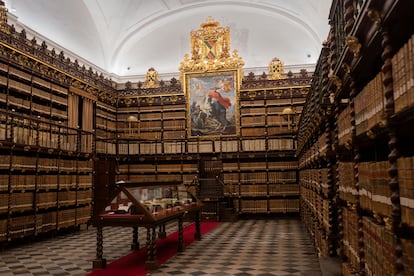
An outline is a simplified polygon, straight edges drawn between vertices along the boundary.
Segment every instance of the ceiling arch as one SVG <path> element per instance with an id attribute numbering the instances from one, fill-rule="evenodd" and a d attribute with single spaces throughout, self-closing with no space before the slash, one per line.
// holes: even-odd
<path id="1" fill-rule="evenodd" d="M 313 28 L 296 15 L 291 13 L 282 7 L 265 5 L 261 3 L 242 2 L 240 1 L 205 1 L 200 3 L 184 6 L 155 15 L 142 22 L 137 23 L 117 44 L 109 64 L 115 66 L 114 71 L 122 74 L 120 66 L 116 64 L 120 56 L 126 52 L 122 50 L 129 47 L 128 45 L 136 43 L 145 48 L 140 42 L 147 39 L 148 34 L 157 30 L 154 35 L 163 36 L 163 32 L 158 29 L 167 27 L 166 32 L 175 32 L 173 25 L 178 25 L 177 23 L 184 20 L 188 26 L 181 26 L 188 37 L 188 44 L 190 31 L 198 28 L 208 15 L 213 15 L 216 19 L 220 18 L 227 21 L 231 18 L 234 20 L 238 18 L 250 18 L 250 20 L 245 21 L 248 25 L 235 21 L 226 23 L 232 23 L 233 27 L 230 31 L 241 26 L 244 28 L 250 28 L 254 31 L 262 32 L 262 36 L 277 36 L 277 33 L 271 31 L 272 28 L 276 29 L 282 26 L 285 29 L 295 29 L 295 33 L 299 32 L 310 40 L 315 45 L 320 46 L 322 38 L 319 35 Z M 264 15 L 267 18 L 271 18 L 277 22 L 277 27 L 266 27 L 266 24 L 262 24 Z M 234 14 L 238 16 L 231 16 L 230 10 Z M 256 49 L 260 52 L 260 46 Z M 155 49 L 153 44 L 151 49 Z M 197 19 L 196 14 L 200 15 Z M 236 41 L 235 46 L 239 42 Z M 123 66 L 127 68 L 131 66 Z M 176 63 L 177 68 L 179 63 Z"/>
<path id="2" fill-rule="evenodd" d="M 6 6 L 19 24 L 33 32 L 33 35 L 45 37 L 83 61 L 103 70 L 115 78 L 125 78 L 145 75 L 148 68 L 153 67 L 162 74 L 178 72 L 179 63 L 190 50 L 190 31 L 198 29 L 208 16 L 212 16 L 224 27 L 229 25 L 231 36 L 231 49 L 237 49 L 247 68 L 265 67 L 274 56 L 284 61 L 286 65 L 315 64 L 320 52 L 322 41 L 326 38 L 329 27 L 328 22 L 328 14 L 332 0 L 228 0 L 224 1 L 212 0 L 86 0 L 5 0 Z"/>

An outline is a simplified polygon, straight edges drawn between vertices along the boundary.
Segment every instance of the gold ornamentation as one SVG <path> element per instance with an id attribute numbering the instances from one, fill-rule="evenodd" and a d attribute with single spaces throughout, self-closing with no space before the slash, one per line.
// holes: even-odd
<path id="1" fill-rule="evenodd" d="M 354 57 L 358 57 L 360 52 L 361 45 L 357 37 L 353 36 L 348 36 L 350 37 L 346 37 L 345 41 L 347 45 L 351 51 L 354 55 Z"/>
<path id="2" fill-rule="evenodd" d="M 282 61 L 278 58 L 276 58 L 276 57 L 272 59 L 268 66 L 270 78 L 273 80 L 277 80 L 282 78 L 282 74 L 284 73 L 284 65 Z"/>
<path id="3" fill-rule="evenodd" d="M 300 90 L 302 96 L 303 96 L 307 95 L 309 91 L 309 87 L 302 87 Z"/>
<path id="4" fill-rule="evenodd" d="M 372 9 L 368 9 L 368 13 L 367 14 L 370 19 L 377 25 L 380 25 L 382 20 L 381 19 L 380 13 L 376 10 Z"/>
<path id="5" fill-rule="evenodd" d="M 248 95 L 251 100 L 254 100 L 256 96 L 256 91 L 250 91 L 249 90 Z"/>
<path id="6" fill-rule="evenodd" d="M 379 127 L 384 128 L 388 125 L 388 122 L 386 117 L 384 116 L 379 122 Z"/>
<path id="7" fill-rule="evenodd" d="M 276 89 L 274 92 L 274 94 L 276 98 L 280 98 L 282 94 L 282 91 L 280 89 Z"/>
<path id="8" fill-rule="evenodd" d="M 328 77 L 331 81 L 338 89 L 341 88 L 342 82 L 340 78 L 331 72 Z"/>
<path id="9" fill-rule="evenodd" d="M 5 33 L 9 34 L 9 25 L 7 24 L 8 18 L 7 13 L 8 11 L 6 7 L 5 6 L 3 1 L 0 1 L 0 31 Z"/>
<path id="10" fill-rule="evenodd" d="M 146 74 L 146 76 L 144 84 L 144 88 L 157 88 L 159 87 L 158 72 L 152 67 L 150 68 L 149 68 Z"/>
<path id="11" fill-rule="evenodd" d="M 239 56 L 237 50 L 233 50 L 232 56 L 230 56 L 230 31 L 229 27 L 222 28 L 219 23 L 215 21 L 212 17 L 208 17 L 205 23 L 200 24 L 200 29 L 191 31 L 190 35 L 191 41 L 191 59 L 189 54 L 184 54 L 184 59 L 180 64 L 179 68 L 180 72 L 209 71 L 213 71 L 225 69 L 239 69 L 244 65 L 244 61 Z"/>
<path id="12" fill-rule="evenodd" d="M 371 139 L 375 139 L 376 138 L 376 134 L 371 130 L 368 130 L 366 133 L 367 137 L 369 137 Z"/>
<path id="13" fill-rule="evenodd" d="M 174 103 L 178 101 L 178 96 L 176 95 L 171 95 L 170 99 L 172 103 Z"/>
<path id="14" fill-rule="evenodd" d="M 343 63 L 342 66 L 343 70 L 348 74 L 349 74 L 351 70 L 350 66 L 346 63 Z"/>
<path id="15" fill-rule="evenodd" d="M 385 227 L 387 230 L 392 231 L 392 219 L 389 217 L 384 217 L 383 219 Z"/>

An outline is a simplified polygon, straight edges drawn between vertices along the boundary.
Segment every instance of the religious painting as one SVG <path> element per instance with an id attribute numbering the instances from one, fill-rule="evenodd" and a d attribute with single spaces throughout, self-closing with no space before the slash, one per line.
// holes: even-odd
<path id="1" fill-rule="evenodd" d="M 238 79 L 237 70 L 221 71 L 211 73 L 196 73 L 186 74 L 185 79 L 185 83 L 187 99 L 188 128 L 189 136 L 197 137 L 224 136 L 231 136 L 238 135 L 239 131 L 238 124 Z"/>

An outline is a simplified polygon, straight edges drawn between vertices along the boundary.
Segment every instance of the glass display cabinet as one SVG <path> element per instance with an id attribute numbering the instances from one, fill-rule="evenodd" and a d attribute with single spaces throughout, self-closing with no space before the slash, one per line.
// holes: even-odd
<path id="1" fill-rule="evenodd" d="M 145 266 L 147 270 L 153 270 L 159 267 L 156 256 L 156 242 L 157 238 L 166 238 L 165 224 L 173 220 L 178 220 L 178 251 L 184 251 L 183 240 L 183 223 L 184 219 L 191 219 L 195 221 L 196 225 L 195 240 L 201 239 L 200 222 L 200 215 L 201 203 L 187 188 L 182 182 L 170 182 L 139 183 L 119 181 L 111 185 L 114 187 L 107 187 L 111 192 L 111 196 L 106 204 L 100 202 L 101 210 L 98 212 L 94 210 L 95 216 L 94 223 L 97 228 L 97 249 L 96 258 L 93 262 L 93 268 L 105 268 L 107 262 L 103 257 L 103 227 L 108 226 L 119 226 L 132 227 L 133 231 L 131 249 L 135 250 L 139 249 L 138 234 L 138 227 L 144 227 L 147 231 L 146 250 L 147 250 Z"/>

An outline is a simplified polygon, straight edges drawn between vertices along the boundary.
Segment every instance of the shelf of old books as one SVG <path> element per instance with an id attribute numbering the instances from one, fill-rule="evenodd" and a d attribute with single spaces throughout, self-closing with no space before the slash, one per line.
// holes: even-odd
<path id="1" fill-rule="evenodd" d="M 338 213 L 337 231 L 340 243 L 326 244 L 337 250 L 332 252 L 341 256 L 343 275 L 364 274 L 372 275 L 387 274 L 412 273 L 413 225 L 412 221 L 413 197 L 408 183 L 412 183 L 411 170 L 411 160 L 414 153 L 410 144 L 414 133 L 408 126 L 413 123 L 412 84 L 413 29 L 407 25 L 413 15 L 413 4 L 406 1 L 363 1 L 354 6 L 351 1 L 340 1 L 331 8 L 331 40 L 325 45 L 329 47 L 329 59 L 323 59 L 327 48 L 323 50 L 317 68 L 322 71 L 318 87 L 311 90 L 299 128 L 299 159 L 301 190 L 301 199 L 304 203 L 303 217 L 309 215 L 324 227 L 320 228 L 310 219 L 304 219 L 318 241 L 325 235 L 330 238 L 329 233 L 323 230 L 335 229 L 329 216 L 325 219 L 325 212 Z M 325 132 L 318 132 L 318 110 L 319 106 L 328 120 L 323 121 Z M 339 196 L 333 201 L 325 202 L 326 192 Z M 329 147 L 323 152 L 318 142 L 322 137 Z"/>
<path id="2" fill-rule="evenodd" d="M 92 197 L 92 162 L 88 150 L 89 146 L 84 138 L 88 134 L 76 129 L 71 129 L 60 123 L 51 123 L 41 118 L 33 117 L 13 111 L 2 110 L 0 121 L 2 131 L 1 144 L 2 151 L 1 182 L 0 195 L 1 199 L 0 210 L 1 229 L 0 240 L 6 242 L 19 238 L 36 235 L 49 231 L 70 227 L 75 227 L 88 222 L 90 218 Z M 73 155 L 76 151 L 85 152 L 89 155 Z"/>
<path id="3" fill-rule="evenodd" d="M 95 127 L 96 153 L 101 154 L 116 154 L 116 144 L 115 140 L 117 137 L 116 119 L 117 115 L 116 108 L 108 104 L 97 101 L 95 111 Z"/>

